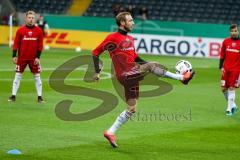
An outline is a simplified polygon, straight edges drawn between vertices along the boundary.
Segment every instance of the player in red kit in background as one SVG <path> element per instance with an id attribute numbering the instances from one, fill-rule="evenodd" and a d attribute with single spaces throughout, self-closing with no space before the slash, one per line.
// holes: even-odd
<path id="1" fill-rule="evenodd" d="M 28 65 L 30 69 L 34 76 L 37 93 L 38 97 L 37 100 L 39 103 L 44 102 L 42 96 L 42 83 L 40 77 L 41 66 L 40 65 L 40 58 L 43 47 L 43 35 L 42 31 L 39 27 L 35 26 L 35 12 L 31 11 L 27 11 L 25 17 L 25 22 L 26 24 L 18 29 L 15 38 L 13 48 L 13 52 L 12 59 L 14 64 L 16 64 L 16 72 L 12 87 L 12 96 L 8 98 L 10 99 L 7 101 L 16 101 L 16 97 L 17 91 L 19 87 L 22 76 L 23 73 L 27 65 Z"/>
<path id="2" fill-rule="evenodd" d="M 118 31 L 107 36 L 103 42 L 92 52 L 95 69 L 95 73 L 93 77 L 95 80 L 99 80 L 101 68 L 99 66 L 99 55 L 106 50 L 108 50 L 114 66 L 116 76 L 118 80 L 124 88 L 125 94 L 125 98 L 127 106 L 125 110 L 119 115 L 113 124 L 109 129 L 104 132 L 104 136 L 109 142 L 113 147 L 117 147 L 115 134 L 117 130 L 122 124 L 126 123 L 131 116 L 135 113 L 136 109 L 137 101 L 139 94 L 139 81 L 141 81 L 147 73 L 152 73 L 158 76 L 168 77 L 174 79 L 179 80 L 186 84 L 193 78 L 194 72 L 187 71 L 184 75 L 176 74 L 172 73 L 168 71 L 161 65 L 157 63 L 151 62 L 147 62 L 140 58 L 136 52 L 135 53 L 134 41 L 133 37 L 127 34 L 129 32 L 133 29 L 134 24 L 132 16 L 129 12 L 120 12 L 116 17 L 116 22 L 119 27 Z"/>
<path id="3" fill-rule="evenodd" d="M 240 81 L 240 42 L 238 28 L 237 24 L 233 24 L 231 25 L 230 26 L 230 38 L 227 38 L 223 41 L 221 50 L 220 59 L 220 63 L 219 68 L 220 68 L 222 72 L 221 81 L 221 85 L 222 91 L 227 101 L 227 106 L 226 115 L 230 116 L 236 112 L 238 108 L 235 102 L 235 89 L 239 87 Z"/>

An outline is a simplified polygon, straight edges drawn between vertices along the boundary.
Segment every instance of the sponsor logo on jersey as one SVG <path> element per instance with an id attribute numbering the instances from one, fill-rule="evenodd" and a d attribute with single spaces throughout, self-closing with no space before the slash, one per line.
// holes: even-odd
<path id="1" fill-rule="evenodd" d="M 32 31 L 29 31 L 28 34 L 30 36 L 32 36 Z"/>
<path id="2" fill-rule="evenodd" d="M 28 37 L 24 36 L 23 40 L 27 40 L 36 41 L 38 39 L 33 37 Z"/>
<path id="3" fill-rule="evenodd" d="M 225 50 L 231 52 L 239 53 L 240 51 L 236 49 L 232 49 L 228 48 Z"/>
<path id="4" fill-rule="evenodd" d="M 120 50 L 123 51 L 134 50 L 133 43 L 129 40 L 131 39 L 126 38 L 126 40 L 121 42 L 119 45 Z"/>
<path id="5" fill-rule="evenodd" d="M 121 48 L 121 52 L 122 51 L 134 50 L 134 47 L 130 47 L 126 48 Z"/>
<path id="6" fill-rule="evenodd" d="M 232 44 L 232 47 L 236 47 L 236 43 L 234 41 Z"/>

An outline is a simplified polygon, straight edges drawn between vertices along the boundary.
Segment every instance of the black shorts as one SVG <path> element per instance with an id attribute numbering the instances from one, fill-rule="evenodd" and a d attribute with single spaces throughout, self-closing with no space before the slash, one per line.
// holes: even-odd
<path id="1" fill-rule="evenodd" d="M 144 75 L 143 75 L 138 71 L 130 71 L 132 72 L 128 72 L 124 74 L 120 77 L 118 78 L 119 82 L 123 85 L 125 94 L 125 100 L 127 101 L 129 99 L 138 99 L 139 97 L 139 82 L 144 79 Z"/>

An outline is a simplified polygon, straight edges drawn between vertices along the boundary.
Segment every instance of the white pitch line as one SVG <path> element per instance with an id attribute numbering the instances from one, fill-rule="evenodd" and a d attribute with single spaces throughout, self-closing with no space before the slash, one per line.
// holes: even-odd
<path id="1" fill-rule="evenodd" d="M 67 78 L 63 81 L 83 81 L 83 78 Z M 0 81 L 13 81 L 13 79 L 5 78 L 0 78 Z M 32 79 L 28 78 L 24 78 L 20 80 L 23 81 L 34 81 L 33 77 Z M 106 79 L 110 79 L 110 77 L 101 77 L 102 80 Z M 61 79 L 52 79 L 52 81 L 59 81 L 63 79 Z M 40 80 L 44 81 L 49 81 L 49 79 L 43 78 L 43 79 Z"/>
<path id="2" fill-rule="evenodd" d="M 57 69 L 55 68 L 41 68 L 43 72 L 44 71 L 52 71 Z M 0 71 L 5 72 L 5 71 L 8 72 L 9 71 L 13 71 L 14 73 L 15 69 L 16 68 L 12 69 L 0 69 Z M 77 70 L 81 70 L 85 71 L 88 69 L 85 67 L 80 67 L 78 68 L 73 70 L 73 71 Z M 64 69 L 60 69 L 63 70 L 72 70 L 72 68 L 62 68 Z M 27 67 L 26 70 L 29 70 Z"/>
<path id="3" fill-rule="evenodd" d="M 99 78 L 104 79 L 110 79 L 112 77 L 111 73 L 105 72 L 101 72 L 101 77 Z M 84 79 L 82 78 L 66 78 L 65 81 L 67 80 L 68 81 L 81 81 Z M 13 81 L 13 79 L 5 78 L 0 78 L 1 81 Z M 45 70 L 46 71 L 52 71 L 56 69 L 54 68 L 44 68 L 43 71 Z M 33 81 L 33 79 L 28 78 L 24 78 L 20 81 Z M 14 70 L 10 69 L 12 70 L 8 69 L 0 69 L 0 71 L 4 71 L 8 72 L 9 71 L 13 71 L 14 73 Z M 84 68 L 78 68 L 74 70 L 81 70 L 85 71 L 88 69 Z M 42 81 L 49 81 L 49 79 L 43 78 Z M 63 79 L 53 79 L 51 80 L 58 81 Z M 73 70 L 70 68 L 71 69 L 66 68 L 62 70 Z"/>
<path id="4" fill-rule="evenodd" d="M 16 68 L 12 69 L 0 69 L 0 72 L 6 72 L 13 71 L 14 73 L 15 69 Z M 57 69 L 55 68 L 42 68 L 41 67 L 42 71 L 52 71 Z M 212 66 L 192 66 L 195 68 L 215 68 Z M 73 70 L 73 71 L 77 70 L 81 70 L 85 71 L 88 69 L 85 67 L 79 67 Z M 61 69 L 64 70 L 72 70 L 72 68 L 63 68 L 65 69 Z M 28 70 L 30 69 L 26 68 L 27 71 L 30 71 Z M 171 68 L 170 66 L 169 68 Z"/>
<path id="5" fill-rule="evenodd" d="M 63 81 L 83 81 L 83 78 L 67 78 Z M 105 80 L 106 79 L 110 79 L 112 77 L 111 74 L 107 73 L 105 75 L 107 76 L 101 76 L 101 78 L 99 79 Z M 34 81 L 34 79 L 32 78 L 22 78 L 21 81 Z M 0 81 L 13 81 L 13 79 L 7 78 L 0 78 Z M 41 78 L 42 81 L 49 81 L 49 79 L 47 78 Z M 60 81 L 64 79 L 62 79 L 50 79 L 53 81 Z"/>

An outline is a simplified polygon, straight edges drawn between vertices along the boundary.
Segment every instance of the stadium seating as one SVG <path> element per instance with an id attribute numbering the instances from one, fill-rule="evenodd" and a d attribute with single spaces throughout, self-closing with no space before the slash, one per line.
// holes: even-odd
<path id="1" fill-rule="evenodd" d="M 167 0 L 169 1 L 161 0 L 150 0 L 152 1 L 146 0 L 93 0 L 87 11 L 83 14 L 86 16 L 112 17 L 114 16 L 112 9 L 114 5 L 119 4 L 126 8 L 127 8 L 127 5 L 132 5 L 135 9 L 135 15 L 137 15 L 140 7 L 145 6 L 148 10 L 148 19 L 154 20 L 173 21 L 199 22 L 208 23 L 227 23 L 238 22 L 238 16 L 240 13 L 240 1 L 228 0 L 229 1 L 223 0 L 177 0 L 179 1 L 173 0 Z M 134 18 L 138 18 L 137 16 Z"/>
<path id="2" fill-rule="evenodd" d="M 68 9 L 72 2 L 72 0 L 12 0 L 13 4 L 14 4 L 16 9 L 19 13 L 19 11 L 25 12 L 28 10 L 33 10 L 39 13 L 59 14 L 63 14 L 67 12 Z"/>

